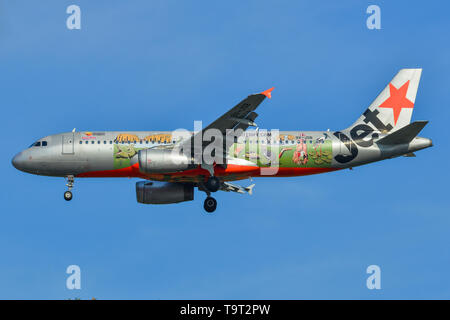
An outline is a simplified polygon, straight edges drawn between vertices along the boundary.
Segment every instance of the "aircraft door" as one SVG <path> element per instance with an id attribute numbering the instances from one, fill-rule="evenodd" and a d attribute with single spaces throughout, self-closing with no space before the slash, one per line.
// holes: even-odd
<path id="1" fill-rule="evenodd" d="M 68 154 L 66 155 L 73 154 L 74 154 L 74 133 L 69 133 L 71 134 L 64 134 L 62 137 L 62 154 Z"/>

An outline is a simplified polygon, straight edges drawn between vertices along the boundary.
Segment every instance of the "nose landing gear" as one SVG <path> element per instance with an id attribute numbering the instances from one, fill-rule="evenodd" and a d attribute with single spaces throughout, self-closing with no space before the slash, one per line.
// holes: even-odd
<path id="1" fill-rule="evenodd" d="M 72 200 L 73 196 L 71 191 L 73 187 L 74 183 L 74 177 L 73 175 L 69 175 L 68 177 L 67 175 L 67 181 L 66 186 L 68 187 L 68 191 L 65 191 L 64 194 L 64 198 L 67 202 L 68 201 Z"/>
<path id="2" fill-rule="evenodd" d="M 71 191 L 68 191 L 64 192 L 64 198 L 66 201 L 70 201 L 71 200 L 73 196 Z"/>

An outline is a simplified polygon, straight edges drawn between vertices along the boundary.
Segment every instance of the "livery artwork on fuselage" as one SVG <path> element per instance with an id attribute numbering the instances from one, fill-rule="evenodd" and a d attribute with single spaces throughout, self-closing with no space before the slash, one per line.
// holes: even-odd
<path id="1" fill-rule="evenodd" d="M 171 132 L 157 131 L 128 132 L 94 131 L 71 132 L 53 135 L 41 139 L 15 156 L 12 162 L 17 169 L 26 172 L 41 175 L 66 177 L 68 181 L 67 201 L 73 197 L 70 192 L 75 177 L 135 177 L 150 181 L 168 182 L 160 186 L 145 182 L 138 182 L 136 186 L 138 201 L 142 203 L 173 203 L 192 200 L 194 187 L 206 192 L 205 208 L 209 213 L 215 210 L 216 203 L 209 193 L 220 190 L 251 194 L 253 186 L 245 187 L 234 185 L 230 181 L 264 176 L 280 177 L 310 175 L 344 169 L 399 156 L 414 157 L 414 152 L 432 146 L 432 140 L 417 136 L 428 122 L 424 121 L 411 122 L 414 105 L 422 69 L 401 69 L 355 122 L 347 128 L 339 131 L 296 131 L 262 130 L 254 122 L 258 115 L 254 111 L 265 98 L 271 98 L 271 89 L 249 96 L 205 128 L 197 128 L 194 122 L 195 132 L 175 130 Z M 255 126 L 256 130 L 245 130 Z"/>

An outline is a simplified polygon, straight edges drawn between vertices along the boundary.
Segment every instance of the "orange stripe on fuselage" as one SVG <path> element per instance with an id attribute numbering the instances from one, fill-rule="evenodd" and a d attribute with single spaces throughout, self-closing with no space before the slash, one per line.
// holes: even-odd
<path id="1" fill-rule="evenodd" d="M 110 170 L 92 171 L 81 173 L 75 176 L 78 177 L 137 177 L 146 179 L 147 178 L 145 174 L 144 174 L 139 171 L 139 164 L 137 163 L 133 165 L 128 167 L 117 169 Z"/>
<path id="2" fill-rule="evenodd" d="M 294 168 L 278 168 L 278 170 L 274 177 L 289 177 L 302 176 L 330 172 L 339 170 L 342 168 L 336 168 L 308 167 L 296 167 Z M 258 176 L 265 177 L 269 177 L 271 176 L 263 175 L 259 175 Z"/>
<path id="3" fill-rule="evenodd" d="M 250 177 L 289 177 L 309 175 L 329 172 L 339 170 L 339 168 L 324 168 L 304 167 L 286 168 L 282 167 L 278 169 L 276 173 L 272 175 L 261 175 L 260 167 L 228 164 L 226 170 L 218 165 L 215 169 L 215 175 L 226 179 L 227 176 L 233 176 L 234 180 L 244 179 Z M 78 174 L 77 177 L 134 177 L 153 180 L 165 180 L 167 176 L 175 178 L 180 178 L 187 177 L 191 178 L 198 177 L 206 177 L 210 175 L 207 170 L 200 168 L 192 169 L 180 172 L 160 174 L 145 174 L 139 171 L 139 164 L 137 163 L 131 166 L 123 168 L 111 170 L 94 171 Z"/>

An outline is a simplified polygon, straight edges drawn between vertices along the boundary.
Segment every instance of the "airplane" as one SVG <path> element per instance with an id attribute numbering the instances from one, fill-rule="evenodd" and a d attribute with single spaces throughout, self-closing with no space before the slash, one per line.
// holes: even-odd
<path id="1" fill-rule="evenodd" d="M 414 152 L 433 146 L 431 139 L 417 136 L 429 121 L 417 121 L 410 123 L 422 70 L 423 69 L 401 69 L 357 120 L 348 128 L 338 131 L 286 131 L 270 132 L 261 130 L 254 122 L 258 115 L 255 111 L 265 98 L 270 98 L 273 88 L 249 96 L 202 130 L 180 134 L 176 131 L 129 131 L 125 132 L 107 131 L 74 131 L 42 137 L 28 148 L 18 153 L 11 161 L 16 169 L 33 174 L 66 178 L 68 190 L 64 192 L 64 199 L 70 202 L 75 178 L 116 177 L 131 177 L 143 179 L 136 183 L 136 195 L 138 203 L 149 204 L 167 204 L 194 200 L 194 188 L 207 194 L 203 208 L 209 213 L 216 211 L 217 202 L 210 194 L 221 191 L 253 194 L 254 183 L 246 188 L 231 182 L 258 177 L 286 177 L 310 175 L 347 169 L 374 162 L 401 156 L 416 157 Z M 204 157 L 212 139 L 203 139 L 210 131 L 214 131 L 216 139 L 226 137 L 226 143 L 220 142 L 212 160 Z M 228 139 L 228 132 L 233 132 L 232 139 Z"/>

